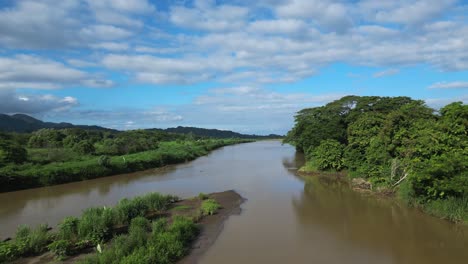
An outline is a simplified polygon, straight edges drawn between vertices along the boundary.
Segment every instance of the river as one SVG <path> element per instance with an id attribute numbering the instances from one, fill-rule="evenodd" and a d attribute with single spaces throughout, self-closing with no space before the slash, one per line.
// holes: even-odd
<path id="1" fill-rule="evenodd" d="M 274 141 L 263 141 L 224 147 L 194 161 L 166 168 L 87 181 L 35 189 L 0 194 L 0 237 L 12 235 L 18 223 L 34 225 L 41 223 L 55 224 L 66 215 L 79 215 L 82 209 L 92 206 L 114 204 L 123 197 L 131 197 L 154 191 L 186 197 L 194 196 L 201 192 L 208 193 L 234 189 L 248 200 L 242 205 L 242 213 L 230 217 L 216 242 L 201 259 L 201 263 L 368 263 L 410 263 L 415 264 L 468 263 L 468 228 L 426 215 L 415 209 L 407 208 L 391 200 L 365 196 L 350 190 L 347 184 L 327 178 L 314 178 L 306 180 L 296 176 L 296 169 L 303 164 L 303 157 L 295 152 L 293 147 Z"/>

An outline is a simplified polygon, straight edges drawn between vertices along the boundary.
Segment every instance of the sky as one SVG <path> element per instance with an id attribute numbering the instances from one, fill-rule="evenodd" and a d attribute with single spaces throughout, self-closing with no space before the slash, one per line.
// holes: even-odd
<path id="1" fill-rule="evenodd" d="M 177 0 L 0 0 L 0 113 L 24 113 L 48 121 L 95 125 L 119 129 L 186 126 L 223 129 L 255 134 L 286 133 L 293 125 L 295 112 L 303 108 L 320 106 L 346 95 L 407 96 L 422 100 L 435 109 L 454 101 L 468 102 L 468 1 L 442 0 L 236 0 L 229 1 L 199 0 L 188 1 Z"/>

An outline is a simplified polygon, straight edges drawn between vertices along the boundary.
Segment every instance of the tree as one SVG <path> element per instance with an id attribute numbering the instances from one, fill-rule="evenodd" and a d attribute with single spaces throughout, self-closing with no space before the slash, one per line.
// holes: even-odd
<path id="1" fill-rule="evenodd" d="M 86 140 L 82 140 L 73 146 L 73 151 L 74 151 L 80 154 L 91 154 L 95 152 L 95 150 L 94 146 L 90 141 Z"/>
<path id="2" fill-rule="evenodd" d="M 339 170 L 343 169 L 344 165 L 343 155 L 344 147 L 341 143 L 335 140 L 330 139 L 322 141 L 320 145 L 316 149 L 312 150 L 312 159 L 315 164 L 317 164 L 318 169 L 323 170 Z"/>
<path id="3" fill-rule="evenodd" d="M 0 144 L 0 163 L 14 163 L 19 164 L 23 163 L 28 160 L 27 159 L 27 153 L 26 149 L 17 144 L 10 141 L 1 141 Z"/>

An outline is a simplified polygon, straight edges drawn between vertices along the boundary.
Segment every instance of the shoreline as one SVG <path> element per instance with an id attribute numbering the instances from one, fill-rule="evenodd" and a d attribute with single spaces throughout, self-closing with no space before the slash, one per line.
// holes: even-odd
<path id="1" fill-rule="evenodd" d="M 339 180 L 344 181 L 349 184 L 349 188 L 358 193 L 365 195 L 374 197 L 376 199 L 388 199 L 403 205 L 404 204 L 396 195 L 396 191 L 391 189 L 386 188 L 375 190 L 373 190 L 371 183 L 367 181 L 363 178 L 349 178 L 346 171 L 335 172 L 312 170 L 307 169 L 306 164 L 297 171 L 297 175 L 304 178 L 309 177 L 330 177 L 330 176 L 334 177 L 334 180 Z M 458 221 L 454 221 L 445 217 L 446 216 L 436 215 L 431 213 L 426 210 L 423 205 L 404 205 L 410 208 L 413 208 L 429 216 L 449 222 L 457 225 L 461 225 L 468 226 L 468 222 Z"/>
<path id="2" fill-rule="evenodd" d="M 214 244 L 224 228 L 225 221 L 232 215 L 239 215 L 241 212 L 241 204 L 247 200 L 242 197 L 236 192 L 233 190 L 223 192 L 210 194 L 210 198 L 213 198 L 221 204 L 222 208 L 218 210 L 217 214 L 205 217 L 200 221 L 201 231 L 198 237 L 193 243 L 189 254 L 177 262 L 179 264 L 196 264 L 204 255 L 213 244 Z"/>
<path id="3" fill-rule="evenodd" d="M 207 194 L 205 199 L 215 199 L 221 206 L 215 214 L 202 216 L 196 223 L 200 231 L 195 239 L 189 247 L 188 252 L 184 257 L 176 262 L 179 264 L 195 264 L 207 251 L 215 242 L 224 228 L 225 221 L 232 215 L 241 213 L 241 204 L 246 200 L 233 190 Z M 56 259 L 55 260 L 53 252 L 46 252 L 40 255 L 36 256 L 19 258 L 11 262 L 17 264 L 34 264 L 57 263 L 67 264 L 79 261 L 96 254 L 94 248 L 88 248 L 79 253 L 61 261 Z M 169 210 L 165 213 L 168 218 L 179 216 L 193 217 L 198 211 L 203 200 L 197 197 L 193 197 L 175 202 Z M 48 231 L 53 233 L 55 228 Z"/>
<path id="4" fill-rule="evenodd" d="M 115 156 L 110 157 L 110 165 L 105 166 L 98 164 L 99 157 L 98 156 L 82 161 L 75 161 L 52 164 L 41 165 L 36 168 L 33 174 L 23 175 L 24 171 L 18 171 L 8 172 L 4 174 L 0 173 L 0 193 L 5 193 L 70 183 L 83 181 L 132 173 L 161 168 L 172 165 L 176 165 L 185 163 L 207 155 L 218 149 L 229 146 L 246 143 L 250 143 L 255 141 L 243 139 L 237 139 L 235 140 L 223 140 L 208 148 L 200 151 L 199 153 L 191 152 L 191 148 L 187 148 L 183 149 L 184 155 L 179 157 L 172 153 L 160 153 L 159 150 L 150 150 L 127 155 Z M 49 173 L 49 170 L 53 172 L 49 179 L 44 180 L 40 179 Z M 151 156 L 150 158 L 145 156 Z"/>

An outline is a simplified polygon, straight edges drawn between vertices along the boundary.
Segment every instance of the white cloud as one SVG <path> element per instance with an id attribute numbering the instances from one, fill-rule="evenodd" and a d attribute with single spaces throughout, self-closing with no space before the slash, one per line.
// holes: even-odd
<path id="1" fill-rule="evenodd" d="M 429 85 L 429 89 L 468 89 L 468 82 L 460 81 L 456 81 L 454 82 L 441 82 L 435 83 L 430 86 Z"/>
<path id="2" fill-rule="evenodd" d="M 389 76 L 391 76 L 399 73 L 401 71 L 398 69 L 386 69 L 388 70 L 379 71 L 381 72 L 377 72 L 372 76 L 375 78 L 379 78 Z"/>
<path id="3" fill-rule="evenodd" d="M 176 25 L 181 27 L 211 31 L 223 31 L 241 29 L 245 24 L 248 13 L 248 8 L 230 5 L 222 5 L 216 6 L 211 1 L 197 0 L 194 8 L 189 8 L 182 6 L 175 6 L 171 8 L 170 15 L 170 21 Z"/>
<path id="4" fill-rule="evenodd" d="M 109 25 L 94 25 L 86 27 L 80 30 L 79 34 L 82 38 L 86 39 L 90 39 L 94 40 L 98 39 L 103 40 L 114 40 L 123 39 L 131 36 L 133 33 L 129 31 L 115 26 Z"/>
<path id="5" fill-rule="evenodd" d="M 78 101 L 76 98 L 67 96 L 68 97 L 58 97 L 51 95 L 24 94 L 20 94 L 11 89 L 0 89 L 0 113 L 16 113 L 35 114 L 39 114 L 47 112 L 51 112 L 64 111 L 69 109 L 78 105 Z"/>
<path id="6" fill-rule="evenodd" d="M 426 22 L 438 17 L 446 10 L 452 6 L 455 2 L 455 0 L 419 0 L 415 1 L 403 1 L 403 4 L 398 5 L 393 7 L 394 8 L 376 10 L 375 19 L 379 22 L 389 22 L 405 24 L 418 24 Z"/>
<path id="7" fill-rule="evenodd" d="M 91 44 L 91 47 L 97 49 L 102 49 L 112 51 L 125 51 L 129 49 L 129 45 L 126 43 L 108 42 L 103 42 L 101 43 Z"/>
<path id="8" fill-rule="evenodd" d="M 326 0 L 290 0 L 285 3 L 276 7 L 276 13 L 281 17 L 310 19 L 322 27 L 333 32 L 344 33 L 352 26 L 353 22 L 351 17 L 348 13 L 348 7 L 338 1 Z"/>
<path id="9" fill-rule="evenodd" d="M 79 21 L 71 13 L 79 8 L 79 3 L 73 0 L 57 1 L 46 0 L 38 1 L 25 0 L 23 1 L 17 1 L 14 7 L 0 9 L 0 45 L 3 45 L 14 48 L 53 48 L 71 45 L 77 40 L 74 32 L 80 25 Z"/>
<path id="10" fill-rule="evenodd" d="M 302 33 L 307 30 L 308 26 L 304 21 L 295 19 L 279 19 L 275 20 L 260 20 L 251 22 L 248 30 L 254 33 L 267 34 L 295 34 Z"/>
<path id="11" fill-rule="evenodd" d="M 83 71 L 68 67 L 61 63 L 35 56 L 25 55 L 18 55 L 14 57 L 0 57 L 0 89 L 30 88 L 37 89 L 53 89 L 62 88 L 68 86 L 72 86 L 85 85 L 93 87 L 106 87 L 112 84 L 111 81 L 108 81 Z"/>

